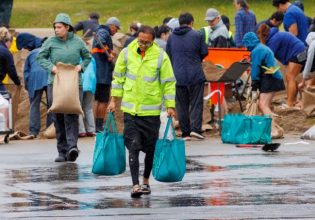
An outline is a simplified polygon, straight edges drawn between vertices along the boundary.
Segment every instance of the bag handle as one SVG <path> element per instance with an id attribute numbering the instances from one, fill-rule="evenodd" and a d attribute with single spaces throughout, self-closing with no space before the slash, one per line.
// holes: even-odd
<path id="1" fill-rule="evenodd" d="M 174 139 L 176 139 L 176 135 L 175 130 L 173 123 L 172 117 L 169 117 L 168 119 L 166 128 L 164 133 L 163 140 L 166 140 L 167 139 L 167 135 L 171 125 L 172 128 L 172 132 Z"/>
<path id="2" fill-rule="evenodd" d="M 111 129 L 112 131 L 112 133 L 118 133 L 117 128 L 115 123 L 115 119 L 113 113 L 114 112 L 109 112 L 106 121 L 104 128 L 104 133 L 106 132 L 110 132 Z"/>

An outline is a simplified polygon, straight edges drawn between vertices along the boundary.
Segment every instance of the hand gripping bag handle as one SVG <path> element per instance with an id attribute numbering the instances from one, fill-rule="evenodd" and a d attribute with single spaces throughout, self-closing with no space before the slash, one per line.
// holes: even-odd
<path id="1" fill-rule="evenodd" d="M 172 117 L 169 117 L 168 119 L 166 128 L 164 134 L 163 140 L 166 140 L 167 139 L 167 135 L 171 125 L 172 128 L 172 133 L 175 141 L 176 137 L 175 129 L 173 125 Z"/>
<path id="2" fill-rule="evenodd" d="M 110 132 L 110 128 L 112 128 L 111 131 L 112 129 L 112 133 L 118 133 L 117 128 L 115 122 L 114 116 L 112 112 L 109 112 L 106 121 L 104 128 L 104 133 L 106 133 Z"/>

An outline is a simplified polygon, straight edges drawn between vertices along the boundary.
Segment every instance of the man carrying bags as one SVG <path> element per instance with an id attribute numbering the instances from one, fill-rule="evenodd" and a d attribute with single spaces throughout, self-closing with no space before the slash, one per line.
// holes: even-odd
<path id="1" fill-rule="evenodd" d="M 124 113 L 124 142 L 129 151 L 129 162 L 133 185 L 131 193 L 131 197 L 139 197 L 143 194 L 150 194 L 149 177 L 152 169 L 155 145 L 159 135 L 160 119 L 160 115 L 162 102 L 166 106 L 169 118 L 175 116 L 175 86 L 176 82 L 170 60 L 168 56 L 154 41 L 154 29 L 148 26 L 143 25 L 139 30 L 139 34 L 137 40 L 135 40 L 126 48 L 121 52 L 116 63 L 112 85 L 111 93 L 112 97 L 109 107 L 109 111 L 115 111 L 115 102 L 117 98 L 122 97 L 121 108 Z M 141 150 L 146 154 L 144 163 L 145 163 L 143 178 L 143 185 L 139 186 L 139 154 Z"/>

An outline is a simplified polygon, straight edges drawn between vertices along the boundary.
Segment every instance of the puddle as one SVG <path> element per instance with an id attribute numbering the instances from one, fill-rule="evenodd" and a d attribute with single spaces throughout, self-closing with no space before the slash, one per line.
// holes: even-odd
<path id="1" fill-rule="evenodd" d="M 276 164 L 253 163 L 236 165 L 219 166 L 202 164 L 197 161 L 197 157 L 189 157 L 187 161 L 187 172 L 184 181 L 179 183 L 154 184 L 152 188 L 154 192 L 151 196 L 145 196 L 140 199 L 130 199 L 130 175 L 129 171 L 118 177 L 98 177 L 90 172 L 91 166 L 80 166 L 75 163 L 69 163 L 51 167 L 38 167 L 3 171 L 6 175 L 5 183 L 12 188 L 19 187 L 16 192 L 7 192 L 7 196 L 4 201 L 8 212 L 42 211 L 67 210 L 103 209 L 116 208 L 145 208 L 192 207 L 215 206 L 234 206 L 276 204 L 315 204 L 315 190 L 313 186 L 315 179 L 314 173 L 307 175 L 294 176 L 290 175 L 290 170 L 294 169 L 315 168 L 315 162 L 288 162 Z M 287 169 L 288 177 L 270 177 L 268 173 L 256 174 L 267 168 L 273 170 L 280 168 Z M 248 176 L 244 175 L 240 176 L 235 171 L 241 171 L 248 172 Z M 32 183 L 42 187 L 30 190 Z M 116 181 L 110 186 L 101 184 L 106 182 Z M 209 157 L 213 157 L 206 155 L 202 158 Z"/>

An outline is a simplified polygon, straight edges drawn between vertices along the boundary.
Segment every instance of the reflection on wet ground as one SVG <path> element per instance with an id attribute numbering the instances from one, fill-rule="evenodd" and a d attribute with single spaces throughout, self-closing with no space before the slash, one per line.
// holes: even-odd
<path id="1" fill-rule="evenodd" d="M 6 187 L 4 196 L 0 203 L 5 209 L 7 213 L 37 212 L 63 210 L 92 210 L 130 208 L 143 208 L 196 207 L 213 207 L 276 204 L 315 204 L 315 190 L 314 186 L 315 178 L 315 161 L 311 156 L 286 152 L 271 153 L 208 155 L 191 156 L 187 158 L 187 172 L 183 182 L 177 183 L 152 183 L 152 195 L 137 199 L 129 198 L 130 188 L 130 171 L 118 176 L 97 176 L 91 173 L 91 166 L 72 163 L 54 164 L 49 167 L 30 167 L 18 169 L 7 169 L 0 171 L 0 177 L 2 177 L 2 187 Z"/>

